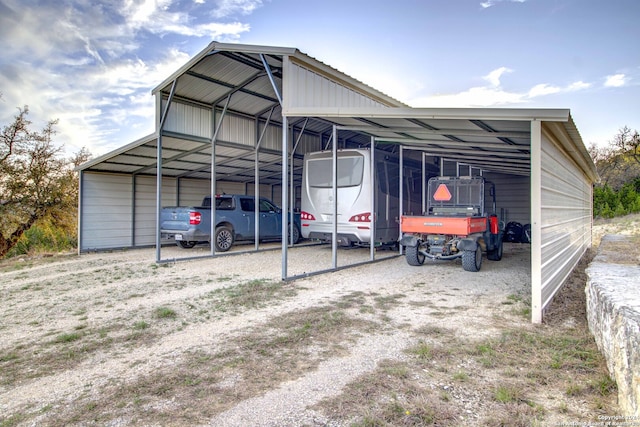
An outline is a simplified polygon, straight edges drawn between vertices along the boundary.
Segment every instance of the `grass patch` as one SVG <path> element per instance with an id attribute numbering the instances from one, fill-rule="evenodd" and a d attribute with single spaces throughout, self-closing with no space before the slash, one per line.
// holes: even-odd
<path id="1" fill-rule="evenodd" d="M 122 385 L 109 385 L 100 393 L 110 397 L 91 406 L 79 401 L 75 408 L 57 419 L 60 425 L 71 424 L 73 420 L 86 419 L 102 424 L 130 413 L 133 407 L 145 409 L 136 411 L 136 423 L 151 425 L 197 425 L 244 400 L 260 395 L 284 382 L 292 380 L 308 372 L 315 370 L 321 361 L 345 352 L 348 345 L 358 334 L 373 331 L 377 324 L 351 317 L 335 306 L 325 306 L 292 312 L 272 319 L 263 325 L 227 341 L 215 352 L 197 351 L 186 354 L 181 361 L 169 368 L 138 377 L 135 381 Z M 393 374 L 401 376 L 402 372 Z"/>
<path id="2" fill-rule="evenodd" d="M 155 309 L 154 314 L 155 317 L 161 319 L 173 319 L 177 318 L 177 312 L 174 310 L 168 307 L 159 307 Z"/>
<path id="3" fill-rule="evenodd" d="M 521 394 L 520 388 L 513 384 L 509 384 L 507 385 L 501 385 L 497 386 L 494 392 L 494 398 L 497 402 L 501 403 L 505 403 L 518 402 L 521 398 Z"/>
<path id="4" fill-rule="evenodd" d="M 354 380 L 344 388 L 342 394 L 322 401 L 312 408 L 322 413 L 333 423 L 340 425 L 369 426 L 422 425 L 445 426 L 474 425 L 486 426 L 505 425 L 520 427 L 543 424 L 550 411 L 571 416 L 571 420 L 589 422 L 593 419 L 569 409 L 589 402 L 587 406 L 603 413 L 615 413 L 616 385 L 608 376 L 605 362 L 590 334 L 585 321 L 579 321 L 570 328 L 563 327 L 566 315 L 550 319 L 552 324 L 535 326 L 514 316 L 511 320 L 512 326 L 506 326 L 503 318 L 499 318 L 501 334 L 495 336 L 463 339 L 453 330 L 432 325 L 426 325 L 413 330 L 418 342 L 408 347 L 405 353 L 411 357 L 401 361 L 384 361 L 377 369 Z M 543 389 L 556 391 L 562 395 L 562 403 L 552 399 L 552 406 L 546 408 L 537 401 L 548 401 L 548 395 L 540 395 Z M 584 291 L 579 285 L 574 290 L 576 297 L 562 299 L 571 304 L 584 304 Z M 473 419 L 465 409 L 473 399 L 480 402 L 480 412 Z M 525 303 L 516 295 L 506 298 L 516 308 Z M 568 313 L 579 313 L 579 308 L 567 307 Z"/>
<path id="5" fill-rule="evenodd" d="M 270 301 L 282 299 L 297 295 L 297 290 L 292 284 L 280 282 L 276 282 L 265 279 L 256 279 L 244 283 L 215 290 L 208 294 L 206 298 L 210 300 L 215 311 L 236 313 L 248 309 L 262 308 Z"/>
<path id="6" fill-rule="evenodd" d="M 393 307 L 401 304 L 400 299 L 407 297 L 403 294 L 391 294 L 393 295 L 381 296 L 376 296 L 374 299 L 376 308 L 383 310 L 388 310 Z"/>
<path id="7" fill-rule="evenodd" d="M 363 426 L 457 426 L 465 423 L 456 418 L 457 409 L 452 403 L 437 397 L 438 392 L 422 385 L 421 379 L 417 379 L 414 371 L 416 367 L 409 363 L 386 360 L 381 362 L 376 370 L 361 376 L 347 385 L 342 395 L 325 399 L 312 408 L 322 412 L 340 425 Z"/>
<path id="8" fill-rule="evenodd" d="M 133 326 L 133 329 L 138 330 L 144 330 L 149 328 L 151 326 L 145 321 L 137 321 L 139 322 L 135 322 Z"/>
<path id="9" fill-rule="evenodd" d="M 58 335 L 53 341 L 54 344 L 69 343 L 79 340 L 82 338 L 82 334 L 75 332 L 71 333 L 66 333 Z"/>

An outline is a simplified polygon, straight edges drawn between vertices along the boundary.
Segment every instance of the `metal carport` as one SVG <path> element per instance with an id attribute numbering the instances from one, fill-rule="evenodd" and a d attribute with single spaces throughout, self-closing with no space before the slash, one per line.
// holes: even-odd
<path id="1" fill-rule="evenodd" d="M 591 243 L 591 190 L 597 174 L 567 109 L 412 109 L 381 93 L 294 49 L 212 43 L 154 90 L 157 107 L 157 131 L 151 135 L 81 166 L 80 250 L 91 250 L 90 245 L 83 246 L 83 234 L 91 231 L 82 225 L 91 209 L 85 202 L 84 192 L 99 189 L 103 173 L 118 181 L 113 188 L 130 187 L 118 197 L 109 185 L 110 197 L 130 198 L 121 208 L 130 216 L 129 247 L 153 244 L 160 250 L 159 234 L 155 226 L 155 242 L 149 242 L 150 231 L 143 235 L 139 231 L 145 222 L 139 215 L 149 215 L 153 206 L 157 219 L 163 198 L 174 198 L 178 202 L 190 200 L 189 186 L 180 182 L 198 185 L 200 191 L 215 193 L 217 180 L 243 185 L 246 191 L 260 192 L 261 186 L 281 187 L 281 205 L 285 212 L 294 200 L 288 189 L 300 180 L 303 152 L 331 148 L 334 133 L 341 147 L 369 145 L 372 141 L 391 150 L 401 147 L 425 151 L 457 165 L 462 164 L 507 177 L 522 177 L 530 193 L 529 204 L 533 241 L 531 248 L 532 321 L 541 322 L 543 310 Z M 155 187 L 155 204 L 142 202 L 136 196 L 142 186 Z M 287 245 L 284 238 L 282 248 L 283 279 L 287 279 Z M 209 180 L 213 173 L 217 177 L 205 189 L 201 183 Z"/>

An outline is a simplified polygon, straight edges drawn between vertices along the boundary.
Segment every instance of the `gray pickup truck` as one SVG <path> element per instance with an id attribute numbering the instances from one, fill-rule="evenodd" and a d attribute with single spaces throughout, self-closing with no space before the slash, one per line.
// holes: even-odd
<path id="1" fill-rule="evenodd" d="M 228 251 L 236 241 L 252 241 L 255 237 L 255 205 L 253 196 L 224 194 L 215 196 L 216 220 L 214 242 L 216 251 L 221 252 Z M 162 208 L 160 218 L 160 230 L 162 238 L 175 240 L 179 246 L 186 249 L 194 247 L 197 243 L 210 241 L 211 219 L 211 198 L 207 196 L 203 199 L 202 206 L 178 206 Z M 282 213 L 280 208 L 266 198 L 259 198 L 259 240 L 280 240 L 282 227 Z M 300 220 L 299 215 L 294 215 L 293 238 L 293 243 L 297 243 L 300 238 Z"/>

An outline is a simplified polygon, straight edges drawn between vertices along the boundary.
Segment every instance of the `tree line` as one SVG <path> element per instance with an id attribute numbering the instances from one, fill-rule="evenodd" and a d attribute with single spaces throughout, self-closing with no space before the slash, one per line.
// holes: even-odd
<path id="1" fill-rule="evenodd" d="M 78 176 L 75 168 L 92 157 L 84 148 L 68 158 L 63 156 L 63 147 L 54 142 L 56 120 L 51 120 L 40 130 L 32 130 L 32 123 L 28 118 L 29 110 L 26 106 L 19 109 L 12 122 L 2 127 L 0 135 L 0 258 L 43 251 L 47 252 L 71 250 L 77 247 Z M 610 218 L 640 211 L 640 134 L 624 126 L 607 146 L 590 145 L 589 151 L 600 177 L 600 182 L 594 186 L 593 203 L 593 217 Z"/>
<path id="2" fill-rule="evenodd" d="M 592 144 L 589 148 L 589 153 L 595 164 L 601 181 L 594 186 L 593 197 L 593 217 L 610 218 L 640 212 L 640 136 L 637 130 L 632 130 L 627 127 L 623 127 L 608 145 L 602 147 Z"/>

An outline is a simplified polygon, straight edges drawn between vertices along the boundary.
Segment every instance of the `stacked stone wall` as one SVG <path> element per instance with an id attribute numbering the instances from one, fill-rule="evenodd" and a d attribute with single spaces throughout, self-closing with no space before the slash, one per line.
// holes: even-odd
<path id="1" fill-rule="evenodd" d="M 640 417 L 640 267 L 638 260 L 630 262 L 628 255 L 623 263 L 619 263 L 624 257 L 618 249 L 629 244 L 629 237 L 607 235 L 602 240 L 596 256 L 587 269 L 586 304 L 588 324 L 598 346 L 606 359 L 610 375 L 616 381 L 618 389 L 618 404 L 624 415 Z"/>

